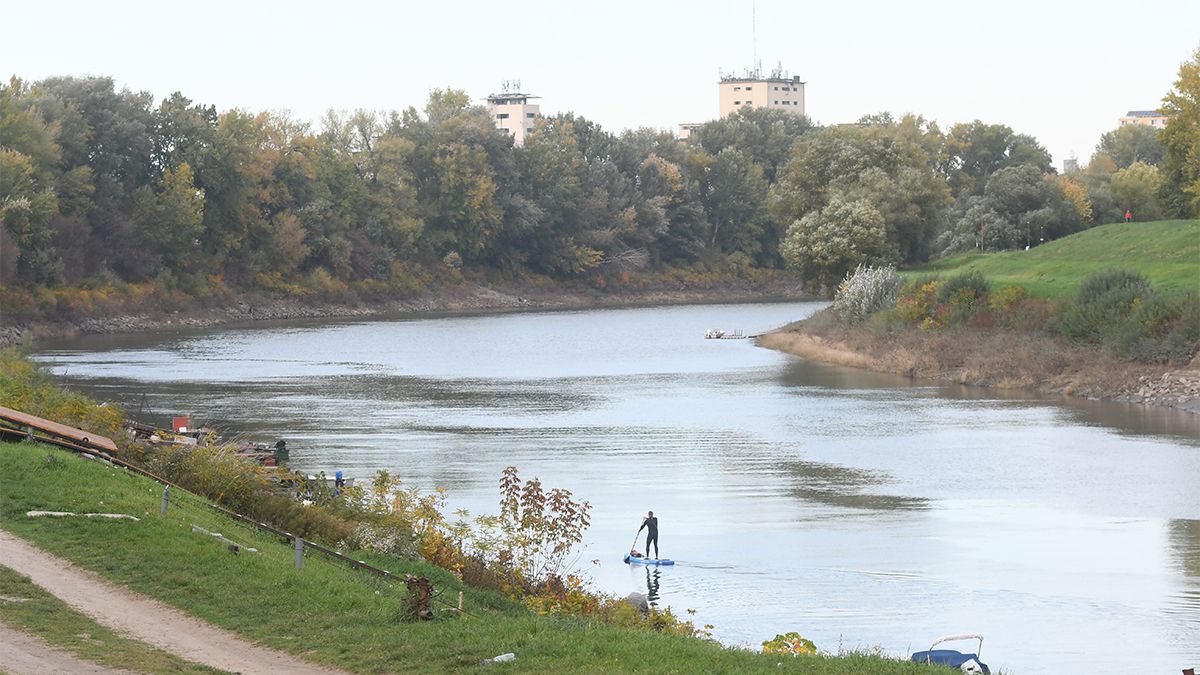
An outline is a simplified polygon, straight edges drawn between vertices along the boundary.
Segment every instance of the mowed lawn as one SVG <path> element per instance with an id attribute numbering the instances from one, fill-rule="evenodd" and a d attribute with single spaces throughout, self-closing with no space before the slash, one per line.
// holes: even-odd
<path id="1" fill-rule="evenodd" d="M 902 271 L 907 278 L 934 274 L 944 277 L 974 270 L 981 272 L 995 288 L 1011 285 L 1022 285 L 1035 296 L 1046 298 L 1073 297 L 1083 279 L 1101 270 L 1118 268 L 1139 272 L 1149 279 L 1155 289 L 1166 294 L 1200 292 L 1200 220 L 1173 220 L 1102 225 L 1031 249 L 996 253 L 956 255 Z"/>

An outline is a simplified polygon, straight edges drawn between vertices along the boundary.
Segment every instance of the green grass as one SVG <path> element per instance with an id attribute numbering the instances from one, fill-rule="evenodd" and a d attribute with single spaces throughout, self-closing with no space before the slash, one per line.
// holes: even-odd
<path id="1" fill-rule="evenodd" d="M 142 642 L 123 637 L 71 608 L 34 584 L 28 578 L 0 565 L 0 595 L 8 599 L 0 601 L 0 622 L 12 628 L 33 635 L 86 661 L 114 668 L 157 673 L 217 673 L 224 672 L 187 661 Z"/>
<path id="2" fill-rule="evenodd" d="M 937 274 L 943 277 L 978 269 L 992 284 L 993 289 L 1009 285 L 1022 285 L 1035 296 L 1046 298 L 1073 297 L 1081 282 L 1093 273 L 1109 268 L 1122 268 L 1141 273 L 1148 278 L 1156 289 L 1164 293 L 1200 292 L 1200 220 L 1118 223 L 1098 226 L 1028 250 L 981 254 L 977 253 L 952 256 L 901 272 L 907 277 Z"/>
<path id="3" fill-rule="evenodd" d="M 146 478 L 41 445 L 0 443 L 0 527 L 102 576 L 240 634 L 260 644 L 356 672 L 469 672 L 481 670 L 480 661 L 509 651 L 519 655 L 515 662 L 486 667 L 486 672 L 798 672 L 822 674 L 955 672 L 870 656 L 782 658 L 725 648 L 709 641 L 532 614 L 519 605 L 496 594 L 459 585 L 451 573 L 422 563 L 370 556 L 371 561 L 391 571 L 427 575 L 448 599 L 465 589 L 466 617 L 444 612 L 434 621 L 407 624 L 398 620 L 405 590 L 397 585 L 313 555 L 296 571 L 291 546 L 211 511 L 199 497 L 175 493 L 167 516 L 158 515 L 161 487 Z M 74 518 L 26 518 L 25 511 L 34 509 L 131 513 L 141 518 L 140 522 Z M 233 555 L 211 538 L 190 532 L 194 523 L 261 551 Z"/>

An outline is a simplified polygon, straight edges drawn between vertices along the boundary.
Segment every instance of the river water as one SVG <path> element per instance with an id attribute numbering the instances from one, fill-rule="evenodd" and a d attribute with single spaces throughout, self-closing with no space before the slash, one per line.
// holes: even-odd
<path id="1" fill-rule="evenodd" d="M 1128 405 L 1034 397 L 936 385 L 816 364 L 755 346 L 751 340 L 703 340 L 706 327 L 758 332 L 809 315 L 820 303 L 689 306 L 364 321 L 293 322 L 128 336 L 94 336 L 47 344 L 36 355 L 68 383 L 161 425 L 183 411 L 231 436 L 271 443 L 286 438 L 294 468 L 366 477 L 383 468 L 422 488 L 446 487 L 453 506 L 495 513 L 499 473 L 509 464 L 593 503 L 593 521 L 580 562 L 599 589 L 617 594 L 651 591 L 656 603 L 711 625 L 725 643 L 754 646 L 778 633 L 796 630 L 826 650 L 879 647 L 895 656 L 926 648 L 937 635 L 968 632 L 984 633 L 983 660 L 1010 673 L 1168 673 L 1200 664 L 1200 416 Z M 679 561 L 675 568 L 631 569 L 620 561 L 648 508 L 660 518 L 662 555 Z"/>

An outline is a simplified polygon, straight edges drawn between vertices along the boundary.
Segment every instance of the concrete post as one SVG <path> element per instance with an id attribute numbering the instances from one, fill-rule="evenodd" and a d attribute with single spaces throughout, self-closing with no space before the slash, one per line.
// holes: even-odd
<path id="1" fill-rule="evenodd" d="M 304 540 L 299 537 L 295 537 L 295 565 L 296 569 L 301 569 L 303 564 L 303 560 Z"/>
<path id="2" fill-rule="evenodd" d="M 164 515 L 166 514 L 168 509 L 169 495 L 169 485 L 165 485 L 162 493 L 161 510 L 161 514 Z"/>

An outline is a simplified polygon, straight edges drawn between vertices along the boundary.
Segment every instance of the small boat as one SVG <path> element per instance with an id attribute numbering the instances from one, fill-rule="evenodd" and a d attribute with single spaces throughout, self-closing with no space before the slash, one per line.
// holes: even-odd
<path id="1" fill-rule="evenodd" d="M 674 560 L 668 559 L 654 558 L 654 559 L 630 555 L 627 554 L 624 558 L 624 562 L 631 564 L 654 565 L 666 566 L 675 564 Z"/>
<path id="2" fill-rule="evenodd" d="M 990 675 L 989 667 L 978 659 L 982 646 L 983 636 L 978 634 L 963 634 L 942 637 L 935 640 L 928 650 L 913 653 L 910 660 L 918 663 L 937 664 L 959 669 L 961 672 Z M 978 640 L 979 644 L 975 653 L 965 653 L 950 649 L 933 649 L 938 645 L 946 641 Z"/>
<path id="3" fill-rule="evenodd" d="M 704 339 L 719 339 L 723 340 L 740 339 L 746 339 L 757 336 L 744 334 L 742 330 L 739 329 L 732 332 L 727 332 L 722 329 L 707 329 L 704 334 Z"/>

